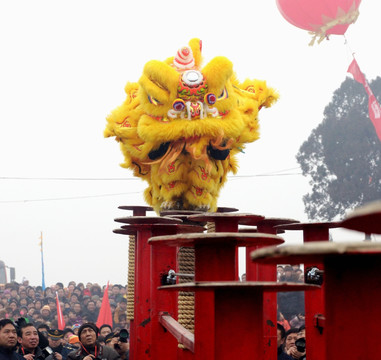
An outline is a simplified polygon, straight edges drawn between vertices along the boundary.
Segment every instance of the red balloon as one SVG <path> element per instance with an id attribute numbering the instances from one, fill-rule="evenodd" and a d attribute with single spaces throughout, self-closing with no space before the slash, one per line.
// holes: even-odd
<path id="1" fill-rule="evenodd" d="M 351 23 L 355 22 L 359 14 L 358 10 L 361 0 L 276 0 L 278 8 L 284 18 L 289 22 L 295 26 L 312 32 L 316 38 L 320 38 L 319 42 L 329 35 L 333 34 L 344 35 Z"/>

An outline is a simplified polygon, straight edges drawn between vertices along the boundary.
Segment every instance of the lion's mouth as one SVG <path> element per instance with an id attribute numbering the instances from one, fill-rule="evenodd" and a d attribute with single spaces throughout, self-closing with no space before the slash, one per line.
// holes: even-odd
<path id="1" fill-rule="evenodd" d="M 174 119 L 178 118 L 191 120 L 198 119 L 203 119 L 209 116 L 216 117 L 219 115 L 218 109 L 214 107 L 210 107 L 206 104 L 200 101 L 185 101 L 182 105 L 169 110 L 167 114 L 170 118 Z"/>

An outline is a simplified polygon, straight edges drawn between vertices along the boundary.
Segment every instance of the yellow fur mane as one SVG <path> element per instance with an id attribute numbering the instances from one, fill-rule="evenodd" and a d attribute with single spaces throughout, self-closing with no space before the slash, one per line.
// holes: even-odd
<path id="1" fill-rule="evenodd" d="M 151 60 L 145 65 L 142 76 L 137 83 L 127 83 L 125 88 L 126 100 L 107 117 L 107 124 L 104 133 L 104 137 L 115 137 L 120 144 L 124 159 L 122 166 L 133 170 L 134 174 L 146 180 L 149 185 L 144 194 L 145 200 L 159 212 L 163 209 L 198 209 L 215 211 L 220 189 L 226 181 L 228 172 L 237 172 L 237 163 L 236 154 L 244 148 L 245 144 L 259 139 L 258 111 L 263 107 L 270 107 L 278 98 L 278 94 L 263 81 L 246 79 L 242 84 L 236 79 L 231 61 L 224 57 L 215 57 L 202 69 L 201 43 L 199 39 L 192 39 L 187 47 L 180 49 L 175 57 L 171 57 L 164 61 Z"/>

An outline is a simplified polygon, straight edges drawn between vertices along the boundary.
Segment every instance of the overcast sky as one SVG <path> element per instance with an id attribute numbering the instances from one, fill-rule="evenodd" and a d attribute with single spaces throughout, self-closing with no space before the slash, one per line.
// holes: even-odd
<path id="1" fill-rule="evenodd" d="M 262 79 L 279 91 L 281 97 L 277 105 L 260 111 L 261 139 L 247 146 L 247 151 L 239 156 L 240 168 L 237 178 L 232 176 L 221 193 L 219 206 L 237 207 L 240 211 L 307 221 L 301 197 L 309 191 L 308 180 L 301 175 L 295 157 L 299 147 L 322 120 L 324 107 L 330 102 L 334 91 L 344 82 L 353 51 L 362 70 L 370 81 L 380 75 L 381 53 L 378 49 L 380 2 L 369 0 L 362 1 L 359 20 L 347 30 L 348 47 L 343 36 L 332 36 L 330 40 L 313 47 L 308 46 L 310 34 L 287 23 L 279 13 L 274 0 L 226 1 L 217 0 L 184 2 L 172 1 L 97 1 L 93 0 L 43 1 L 0 1 L 0 96 L 0 223 L 1 259 L 16 269 L 18 282 L 25 276 L 34 285 L 41 285 L 41 266 L 39 236 L 43 231 L 46 285 L 68 281 L 126 283 L 127 273 L 128 237 L 115 234 L 111 231 L 119 226 L 112 219 L 131 214 L 117 208 L 121 205 L 145 205 L 142 195 L 145 185 L 128 171 L 119 167 L 122 159 L 118 144 L 112 139 L 103 139 L 106 115 L 124 100 L 124 86 L 127 81 L 137 81 L 146 62 L 152 59 L 165 60 L 195 36 L 203 40 L 204 65 L 215 56 L 222 55 L 231 59 L 239 79 L 252 78 Z M 286 242 L 299 242 L 302 234 L 285 233 Z M 349 239 L 358 233 L 345 233 Z"/>

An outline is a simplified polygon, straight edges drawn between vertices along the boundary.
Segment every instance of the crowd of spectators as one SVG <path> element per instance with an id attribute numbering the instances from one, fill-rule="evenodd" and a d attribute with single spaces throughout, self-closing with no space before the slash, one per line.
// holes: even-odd
<path id="1" fill-rule="evenodd" d="M 56 295 L 58 296 L 64 319 L 67 328 L 77 328 L 81 325 L 88 322 L 92 322 L 96 323 L 104 294 L 105 286 L 102 287 L 96 283 L 87 283 L 86 285 L 72 281 L 66 286 L 59 282 L 51 286 L 44 289 L 40 286 L 31 286 L 27 280 L 21 284 L 13 282 L 1 286 L 0 291 L 0 319 L 9 319 L 16 321 L 21 317 L 25 318 L 37 326 L 45 324 L 54 329 L 58 329 L 57 316 L 57 308 Z M 113 330 L 128 329 L 127 316 L 127 311 L 126 286 L 117 284 L 109 286 L 108 296 L 113 319 Z"/>
<path id="2" fill-rule="evenodd" d="M 97 322 L 106 286 L 102 287 L 96 283 L 87 283 L 86 286 L 82 283 L 69 282 L 66 287 L 60 282 L 44 289 L 40 286 L 30 286 L 27 280 L 20 284 L 14 282 L 0 286 L 0 320 L 7 319 L 17 322 L 20 318 L 24 318 L 35 326 L 37 330 L 47 336 L 50 342 L 54 339 L 54 334 L 48 333 L 52 329 L 58 329 L 57 310 L 57 296 L 61 307 L 66 328 L 60 336 L 64 336 L 68 349 L 73 349 L 76 344 L 76 336 L 69 341 L 71 335 L 77 335 L 79 329 L 88 323 L 91 329 L 91 324 Z M 286 292 L 278 294 L 278 359 L 305 359 L 305 351 L 301 351 L 294 343 L 300 338 L 305 339 L 304 322 L 304 297 L 303 292 Z M 113 319 L 113 326 L 102 326 L 99 333 L 99 340 L 105 345 L 114 346 L 116 341 L 123 345 L 119 335 L 122 329 L 130 330 L 127 320 L 127 286 L 116 284 L 109 286 L 108 296 Z M 304 282 L 304 274 L 299 265 L 278 265 L 277 270 L 277 280 L 281 282 Z M 63 356 L 60 360 L 66 360 L 66 356 Z"/>

